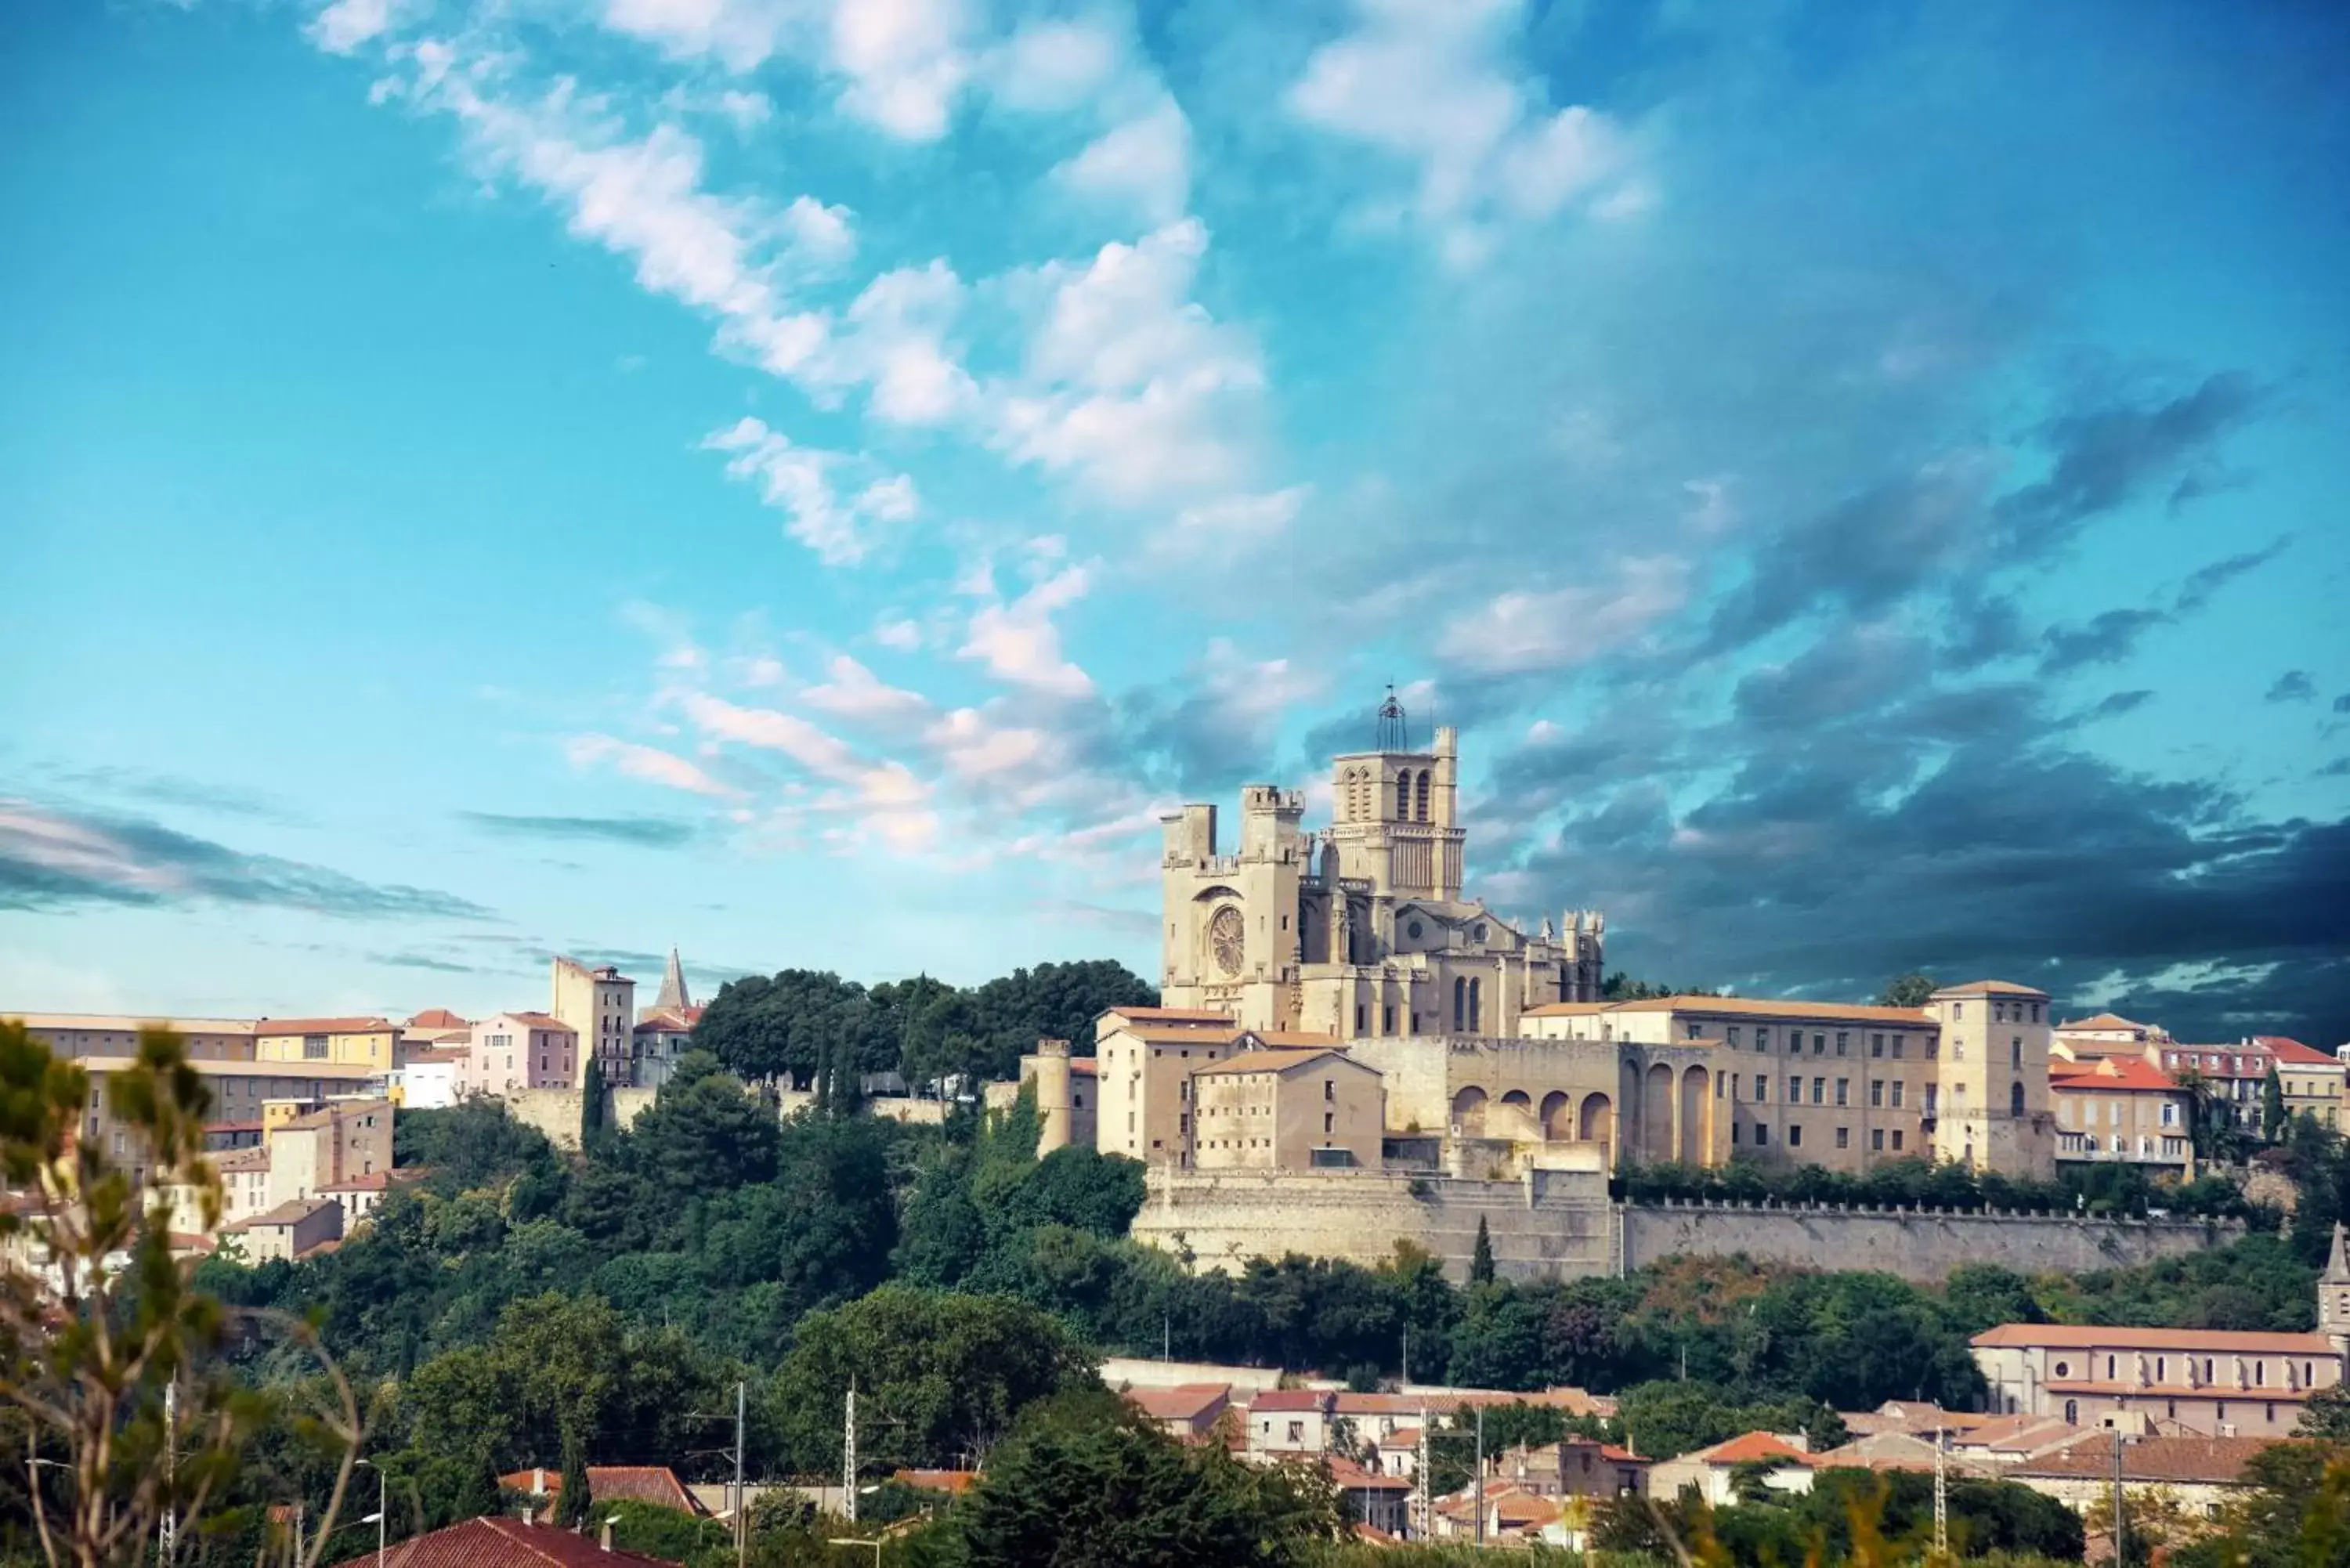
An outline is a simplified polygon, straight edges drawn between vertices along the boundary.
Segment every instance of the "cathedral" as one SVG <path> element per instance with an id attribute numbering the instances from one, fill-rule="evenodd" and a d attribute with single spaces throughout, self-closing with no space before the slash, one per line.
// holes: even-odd
<path id="1" fill-rule="evenodd" d="M 1439 726 L 1427 751 L 1410 749 L 1405 714 L 1391 694 L 1379 711 L 1376 749 L 1336 757 L 1332 765 L 1332 823 L 1317 832 L 1303 827 L 1304 793 L 1260 784 L 1243 788 L 1238 846 L 1223 850 L 1215 805 L 1188 805 L 1164 819 L 1162 1005 L 1222 1012 L 1250 1030 L 1316 1033 L 1344 1039 L 1421 1035 L 1516 1036 L 1522 1012 L 1544 1004 L 1598 1001 L 1603 981 L 1604 919 L 1578 910 L 1530 932 L 1463 895 L 1465 829 L 1457 824 L 1458 732 Z"/>

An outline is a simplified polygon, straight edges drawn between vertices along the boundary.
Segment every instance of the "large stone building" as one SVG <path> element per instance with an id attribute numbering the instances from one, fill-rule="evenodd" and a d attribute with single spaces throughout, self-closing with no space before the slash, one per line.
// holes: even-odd
<path id="1" fill-rule="evenodd" d="M 1514 1035 L 1523 1012 L 1546 1003 L 1597 1000 L 1603 981 L 1604 920 L 1582 911 L 1529 931 L 1464 894 L 1465 829 L 1457 823 L 1457 734 L 1439 727 L 1430 751 L 1410 748 L 1401 709 L 1391 699 L 1381 711 L 1378 749 L 1333 760 L 1331 826 L 1313 833 L 1303 828 L 1304 793 L 1260 784 L 1243 788 L 1239 844 L 1228 854 L 1220 841 L 1217 806 L 1194 803 L 1164 819 L 1162 1002 L 1171 1007 L 1216 1010 L 1251 1029 L 1318 1033 L 1341 1040 L 1440 1034 Z"/>

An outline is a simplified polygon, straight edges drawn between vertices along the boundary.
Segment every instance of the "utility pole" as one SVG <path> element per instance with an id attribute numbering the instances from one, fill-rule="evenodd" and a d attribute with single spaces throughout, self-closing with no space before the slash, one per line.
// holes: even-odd
<path id="1" fill-rule="evenodd" d="M 1938 1428 L 1936 1435 L 1934 1475 L 1934 1553 L 1937 1564 L 1948 1562 L 1947 1499 L 1946 1457 L 1948 1441 L 1947 1428 Z"/>
<path id="2" fill-rule="evenodd" d="M 737 1393 L 734 1490 L 734 1522 L 737 1551 L 737 1568 L 743 1568 L 747 1550 L 747 1510 L 744 1490 L 744 1476 L 746 1382 L 738 1379 Z"/>
<path id="3" fill-rule="evenodd" d="M 2113 1453 L 2112 1499 L 2114 1521 L 2114 1559 L 2116 1568 L 2126 1568 L 2126 1542 L 2125 1514 L 2123 1446 L 2122 1433 L 2116 1425 L 2112 1430 Z"/>
<path id="4" fill-rule="evenodd" d="M 1486 1530 L 1483 1445 L 1484 1406 L 1481 1401 L 1475 1407 L 1475 1492 L 1476 1516 L 1475 1537 L 1476 1544 L 1481 1547 L 1484 1544 Z"/>
<path id="5" fill-rule="evenodd" d="M 176 1501 L 174 1497 L 176 1474 L 176 1376 L 167 1384 L 164 1400 L 166 1491 L 165 1505 L 161 1517 L 159 1534 L 159 1562 L 166 1568 L 172 1563 L 176 1542 Z"/>
<path id="6" fill-rule="evenodd" d="M 858 1518 L 857 1398 L 855 1383 L 853 1377 L 846 1399 L 844 1457 L 845 1517 L 853 1524 Z"/>
<path id="7" fill-rule="evenodd" d="M 1430 1428 L 1430 1413 L 1423 1399 L 1419 1408 L 1418 1462 L 1419 1537 L 1423 1542 L 1430 1539 L 1432 1532 L 1432 1502 L 1431 1438 Z"/>

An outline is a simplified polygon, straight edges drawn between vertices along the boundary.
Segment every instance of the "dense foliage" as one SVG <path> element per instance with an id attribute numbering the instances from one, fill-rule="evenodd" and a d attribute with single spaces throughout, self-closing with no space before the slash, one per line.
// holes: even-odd
<path id="1" fill-rule="evenodd" d="M 1613 1183 L 1618 1195 L 1637 1202 L 1690 1201 L 1795 1204 L 2138 1215 L 2156 1210 L 2176 1216 L 2251 1218 L 2273 1229 L 2279 1217 L 2247 1203 L 2237 1185 L 2219 1178 L 2156 1185 L 2138 1166 L 2111 1165 L 2068 1168 L 2058 1179 L 2043 1181 L 1970 1170 L 1958 1165 L 1909 1158 L 1884 1162 L 1863 1173 L 1842 1172 L 1818 1166 L 1765 1167 L 1741 1160 L 1716 1168 L 1664 1164 L 1628 1168 Z"/>
<path id="2" fill-rule="evenodd" d="M 832 1093 L 861 1075 L 898 1072 L 910 1084 L 928 1085 L 951 1075 L 1003 1081 L 1014 1075 L 1019 1057 L 1043 1037 L 1070 1040 L 1078 1055 L 1092 1054 L 1094 1019 L 1109 1007 L 1155 1004 L 1157 991 L 1113 960 L 1038 964 L 966 990 L 924 976 L 868 988 L 829 972 L 795 970 L 729 982 L 709 1004 L 694 1031 L 694 1042 L 739 1076 Z"/>

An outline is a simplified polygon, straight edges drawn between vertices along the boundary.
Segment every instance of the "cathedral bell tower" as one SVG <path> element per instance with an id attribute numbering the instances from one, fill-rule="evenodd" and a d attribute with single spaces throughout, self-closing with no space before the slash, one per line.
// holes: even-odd
<path id="1" fill-rule="evenodd" d="M 2338 1220 L 2334 1229 L 2329 1262 L 2318 1282 L 2318 1329 L 2331 1340 L 2337 1355 L 2344 1357 L 2345 1376 L 2350 1376 L 2350 1234 Z"/>
<path id="2" fill-rule="evenodd" d="M 1458 745 L 1455 729 L 1438 726 L 1430 750 L 1412 750 L 1407 713 L 1391 688 L 1377 712 L 1377 750 L 1335 757 L 1332 776 L 1333 824 L 1327 837 L 1337 852 L 1341 876 L 1368 882 L 1377 899 L 1413 898 L 1451 903 L 1461 898 L 1465 831 L 1456 825 Z"/>

